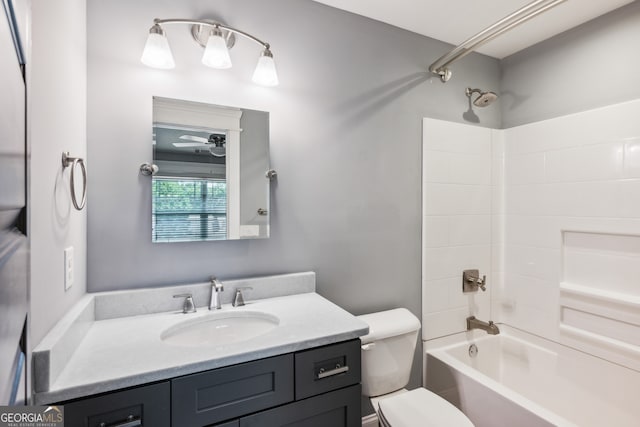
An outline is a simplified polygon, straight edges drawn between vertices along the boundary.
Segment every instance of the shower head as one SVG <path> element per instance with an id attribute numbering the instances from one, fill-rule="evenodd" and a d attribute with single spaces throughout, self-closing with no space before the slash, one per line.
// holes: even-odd
<path id="1" fill-rule="evenodd" d="M 499 97 L 496 93 L 489 91 L 483 91 L 479 89 L 472 89 L 468 87 L 465 91 L 466 96 L 470 98 L 474 93 L 478 93 L 479 95 L 473 102 L 474 105 L 480 107 L 485 107 L 489 105 L 495 101 Z"/>

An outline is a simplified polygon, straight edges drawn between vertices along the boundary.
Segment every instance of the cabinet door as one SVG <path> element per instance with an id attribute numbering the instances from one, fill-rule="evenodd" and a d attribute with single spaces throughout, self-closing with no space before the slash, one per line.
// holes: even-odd
<path id="1" fill-rule="evenodd" d="M 170 427 L 170 387 L 169 382 L 160 383 L 88 398 L 64 404 L 65 427 L 99 427 L 103 426 L 150 427 Z"/>
<path id="2" fill-rule="evenodd" d="M 345 342 L 299 352 L 295 354 L 295 395 L 297 401 L 309 397 L 355 384 L 360 383 L 361 379 L 361 343 L 359 339 Z"/>
<path id="3" fill-rule="evenodd" d="M 361 418 L 360 401 L 361 388 L 359 384 L 347 388 L 314 397 L 248 416 L 240 419 L 240 427 L 360 427 L 362 422 Z"/>
<path id="4" fill-rule="evenodd" d="M 276 357 L 249 362 L 177 378 L 172 380 L 172 426 L 177 427 L 195 427 L 206 426 L 293 401 L 293 355 L 290 354 Z"/>

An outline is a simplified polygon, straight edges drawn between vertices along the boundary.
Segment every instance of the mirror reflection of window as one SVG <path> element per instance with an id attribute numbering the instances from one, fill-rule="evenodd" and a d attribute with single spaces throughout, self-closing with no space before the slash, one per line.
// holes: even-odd
<path id="1" fill-rule="evenodd" d="M 153 180 L 152 187 L 153 202 L 152 217 L 153 242 L 178 242 L 204 240 L 225 240 L 227 236 L 227 189 L 225 180 L 212 178 L 208 179 L 165 178 L 159 177 Z"/>
<path id="2" fill-rule="evenodd" d="M 269 169 L 269 116 L 265 112 L 172 99 L 153 97 L 153 144 L 154 162 L 160 170 L 152 179 L 152 242 L 175 242 L 253 238 L 269 237 L 269 182 L 264 173 Z"/>

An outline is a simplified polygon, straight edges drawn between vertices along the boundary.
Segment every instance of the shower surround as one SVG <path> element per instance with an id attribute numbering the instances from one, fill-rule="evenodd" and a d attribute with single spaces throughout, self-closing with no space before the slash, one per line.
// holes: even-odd
<path id="1" fill-rule="evenodd" d="M 483 320 L 494 320 L 640 372 L 640 287 L 636 278 L 640 275 L 640 155 L 640 100 L 623 103 L 503 130 L 491 130 L 469 125 L 425 119 L 423 125 L 423 341 L 465 331 L 465 317 L 473 315 Z M 476 268 L 487 275 L 487 293 L 461 294 L 462 270 Z"/>
<path id="2" fill-rule="evenodd" d="M 640 121 L 640 99 L 589 111 L 505 130 L 505 190 L 504 253 L 505 281 L 496 309 L 500 321 L 635 369 L 640 371 L 640 286 L 637 279 L 640 273 Z"/>

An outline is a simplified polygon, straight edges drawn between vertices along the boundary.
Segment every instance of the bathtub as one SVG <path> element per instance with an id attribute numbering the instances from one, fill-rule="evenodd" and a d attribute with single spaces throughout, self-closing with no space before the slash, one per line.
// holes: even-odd
<path id="1" fill-rule="evenodd" d="M 477 427 L 523 427 L 554 426 L 613 427 L 640 426 L 640 372 L 624 367 L 501 324 L 501 334 L 492 336 L 480 331 L 458 334 L 425 342 L 424 383 L 426 388 L 437 393 L 462 410 Z M 476 355 L 471 357 L 469 349 L 472 344 L 478 349 Z"/>

